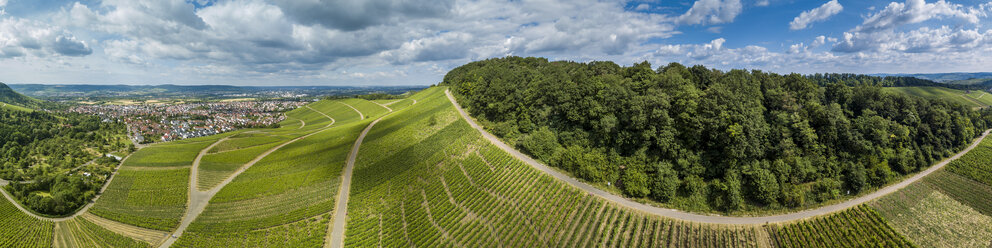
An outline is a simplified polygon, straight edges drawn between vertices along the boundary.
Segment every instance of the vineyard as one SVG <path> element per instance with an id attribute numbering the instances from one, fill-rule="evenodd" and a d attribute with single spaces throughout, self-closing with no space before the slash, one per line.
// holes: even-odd
<path id="1" fill-rule="evenodd" d="M 328 101 L 320 101 L 310 107 L 334 118 L 335 122 L 331 128 L 285 146 L 267 156 L 235 178 L 214 196 L 204 212 L 194 221 L 176 244 L 181 247 L 228 243 L 233 242 L 250 246 L 265 246 L 266 242 L 322 245 L 327 229 L 327 214 L 333 209 L 335 196 L 340 183 L 340 177 L 347 155 L 359 133 L 372 120 L 358 121 L 358 113 L 344 105 Z M 229 241 L 239 236 L 243 240 Z"/>
<path id="2" fill-rule="evenodd" d="M 230 134 L 221 134 L 217 135 L 176 141 L 150 146 L 134 154 L 125 162 L 124 167 L 167 167 L 190 166 L 199 152 L 210 145 L 215 141 Z"/>
<path id="3" fill-rule="evenodd" d="M 358 99 L 345 99 L 340 101 L 345 103 L 355 108 L 359 111 L 363 113 L 366 119 L 374 119 L 384 114 L 388 113 L 388 110 L 384 107 L 375 103 L 366 100 Z"/>
<path id="4" fill-rule="evenodd" d="M 992 186 L 992 139 L 984 139 L 978 147 L 975 148 L 967 154 L 956 160 L 949 163 L 947 169 L 951 172 L 985 184 L 985 185 Z"/>
<path id="5" fill-rule="evenodd" d="M 129 248 L 134 247 L 150 247 L 150 245 L 115 233 L 108 230 L 83 218 L 79 217 L 56 223 L 55 227 L 53 247 L 125 247 Z"/>
<path id="6" fill-rule="evenodd" d="M 992 187 L 950 172 L 942 171 L 932 174 L 923 181 L 933 188 L 965 205 L 966 205 L 986 215 L 992 216 Z"/>
<path id="7" fill-rule="evenodd" d="M 199 169 L 197 185 L 198 189 L 202 191 L 206 191 L 216 186 L 231 175 L 239 168 L 259 155 L 281 143 L 282 142 L 269 142 L 263 144 L 249 147 L 241 146 L 242 148 L 235 150 L 226 150 L 222 152 L 205 155 L 202 159 L 198 168 Z M 232 140 L 228 140 L 223 143 L 227 143 Z M 289 140 L 284 138 L 282 141 Z"/>
<path id="8" fill-rule="evenodd" d="M 177 226 L 185 210 L 188 190 L 189 168 L 141 170 L 125 166 L 120 169 L 117 175 L 102 196 L 90 210 L 94 214 L 112 220 L 132 225 L 158 230 L 168 231 Z"/>
<path id="9" fill-rule="evenodd" d="M 752 226 L 712 225 L 675 221 L 647 215 L 608 203 L 583 193 L 529 167 L 488 143 L 455 114 L 440 89 L 432 88 L 411 97 L 418 100 L 417 107 L 406 109 L 384 119 L 372 129 L 362 146 L 356 166 L 349 204 L 345 247 L 449 246 L 464 247 L 575 247 L 598 246 L 621 247 L 757 247 L 768 241 L 766 230 Z"/>
<path id="10" fill-rule="evenodd" d="M 892 229 L 884 218 L 870 207 L 864 205 L 824 217 L 818 217 L 812 220 L 803 221 L 788 225 L 775 225 L 769 228 L 775 244 L 779 247 L 912 247 L 916 246 Z"/>
<path id="11" fill-rule="evenodd" d="M 891 225 L 896 230 L 915 243 L 923 247 L 981 247 L 992 241 L 992 217 L 984 215 L 933 188 L 935 185 L 927 183 L 917 183 L 876 201 L 871 204 Z"/>
<path id="12" fill-rule="evenodd" d="M 23 213 L 8 201 L 4 198 L 0 204 L 0 247 L 13 247 L 36 248 L 51 247 L 53 239 L 52 235 L 54 226 L 53 222 L 39 220 Z"/>

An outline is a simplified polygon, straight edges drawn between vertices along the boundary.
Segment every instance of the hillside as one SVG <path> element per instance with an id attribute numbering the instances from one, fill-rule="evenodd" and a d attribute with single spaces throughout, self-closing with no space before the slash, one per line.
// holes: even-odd
<path id="1" fill-rule="evenodd" d="M 31 109 L 39 109 L 48 106 L 48 104 L 46 104 L 42 101 L 23 95 L 15 91 L 6 84 L 0 83 L 0 104 L 13 105 L 9 109 L 16 109 L 23 110 L 23 108 Z M 16 108 L 21 106 L 22 108 Z M 6 108 L 8 107 L 4 106 Z"/>
<path id="2" fill-rule="evenodd" d="M 980 107 L 986 107 L 992 104 L 992 95 L 988 94 L 988 92 L 976 90 L 969 91 L 945 88 L 941 87 L 889 87 L 882 89 L 885 91 L 910 95 L 933 99 L 940 99 L 960 104 L 966 106 L 975 108 Z"/>
<path id="3" fill-rule="evenodd" d="M 690 211 L 745 215 L 810 208 L 870 192 L 924 169 L 967 144 L 991 123 L 989 112 L 979 112 L 951 102 L 890 93 L 855 76 L 814 81 L 799 75 L 780 75 L 754 71 L 735 70 L 724 72 L 699 66 L 687 67 L 674 63 L 656 69 L 646 62 L 623 68 L 611 62 L 550 62 L 544 59 L 509 57 L 473 62 L 454 69 L 445 76 L 444 82 L 473 116 L 498 137 L 541 161 L 608 190 L 621 192 L 624 196 L 653 201 L 666 207 Z"/>

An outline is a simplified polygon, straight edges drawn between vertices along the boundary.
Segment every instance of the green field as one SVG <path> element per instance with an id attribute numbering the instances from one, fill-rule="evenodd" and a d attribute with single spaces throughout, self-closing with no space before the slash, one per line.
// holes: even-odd
<path id="1" fill-rule="evenodd" d="M 205 155 L 200 162 L 197 185 L 198 189 L 202 191 L 208 190 L 216 186 L 226 179 L 238 169 L 259 155 L 273 148 L 282 142 L 269 142 L 263 144 L 235 150 L 226 150 L 222 152 Z M 289 140 L 285 139 L 279 141 Z"/>
<path id="2" fill-rule="evenodd" d="M 967 92 L 963 90 L 959 90 L 940 87 L 887 87 L 882 89 L 887 92 L 899 93 L 920 96 L 926 98 L 936 98 L 943 99 L 969 107 L 983 107 L 992 105 L 992 95 L 988 95 L 986 92 L 978 91 L 973 91 Z"/>

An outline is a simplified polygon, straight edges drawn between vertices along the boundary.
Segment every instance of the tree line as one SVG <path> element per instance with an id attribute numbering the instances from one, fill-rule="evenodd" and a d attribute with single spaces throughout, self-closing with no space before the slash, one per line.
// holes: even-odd
<path id="1" fill-rule="evenodd" d="M 698 211 L 740 211 L 803 207 L 880 187 L 902 176 L 916 172 L 964 147 L 992 123 L 989 110 L 976 111 L 952 102 L 884 92 L 882 86 L 934 86 L 933 81 L 895 77 L 877 77 L 849 74 L 782 75 L 755 70 L 720 71 L 699 65 L 688 67 L 675 63 L 656 68 L 645 62 L 626 67 L 603 61 L 581 63 L 534 58 L 506 57 L 473 62 L 454 69 L 445 76 L 441 85 L 449 86 L 461 104 L 491 132 L 539 160 L 589 181 L 618 187 L 626 196 L 649 199 L 680 208 Z"/>

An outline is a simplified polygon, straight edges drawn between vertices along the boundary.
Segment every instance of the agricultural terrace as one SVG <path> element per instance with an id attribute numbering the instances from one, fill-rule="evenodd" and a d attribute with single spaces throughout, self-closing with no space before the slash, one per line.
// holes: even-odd
<path id="1" fill-rule="evenodd" d="M 149 244 L 112 232 L 84 218 L 78 217 L 64 221 L 55 223 L 53 247 L 126 247 L 131 248 L 146 247 L 150 247 Z"/>
<path id="2" fill-rule="evenodd" d="M 135 152 L 123 164 L 103 194 L 90 210 L 95 215 L 119 222 L 145 228 L 167 231 L 176 227 L 185 212 L 188 192 L 190 166 L 200 151 L 221 139 L 235 133 L 229 133 L 153 145 Z"/>
<path id="3" fill-rule="evenodd" d="M 938 190 L 936 185 L 927 182 L 914 184 L 878 200 L 870 204 L 887 220 L 893 228 L 915 243 L 923 247 L 982 247 L 992 241 L 992 217 L 983 214 L 970 207 L 959 202 Z M 992 195 L 986 195 L 985 199 Z"/>
<path id="4" fill-rule="evenodd" d="M 340 181 L 341 172 L 354 141 L 371 120 L 360 120 L 357 112 L 342 104 L 325 101 L 310 105 L 314 109 L 335 119 L 334 125 L 313 135 L 289 144 L 270 154 L 236 177 L 212 198 L 204 211 L 190 226 L 175 244 L 179 247 L 201 247 L 222 244 L 238 244 L 251 247 L 277 244 L 293 246 L 320 246 L 323 242 L 328 227 L 329 213 L 333 210 Z"/>
<path id="5" fill-rule="evenodd" d="M 45 221 L 37 219 L 24 213 L 13 205 L 10 201 L 4 199 L 0 201 L 0 247 L 12 247 L 39 248 L 52 246 L 52 236 L 54 223 L 50 221 Z"/>

